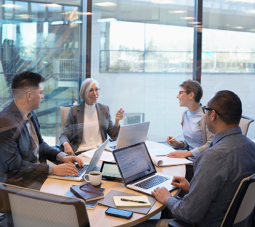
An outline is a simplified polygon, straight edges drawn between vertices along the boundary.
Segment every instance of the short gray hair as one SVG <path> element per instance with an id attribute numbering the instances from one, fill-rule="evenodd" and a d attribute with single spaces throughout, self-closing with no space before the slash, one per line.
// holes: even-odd
<path id="1" fill-rule="evenodd" d="M 80 98 L 84 101 L 86 102 L 88 99 L 88 95 L 91 88 L 93 84 L 96 84 L 98 87 L 98 83 L 95 79 L 89 78 L 88 78 L 84 80 L 81 85 L 80 90 Z"/>

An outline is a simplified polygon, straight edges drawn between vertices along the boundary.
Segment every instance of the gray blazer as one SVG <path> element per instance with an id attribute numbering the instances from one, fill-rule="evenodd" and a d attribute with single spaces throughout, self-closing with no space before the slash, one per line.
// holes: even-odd
<path id="1" fill-rule="evenodd" d="M 72 147 L 74 151 L 75 152 L 76 152 L 83 139 L 84 114 L 85 103 L 84 101 L 78 105 L 71 107 L 67 118 L 65 126 L 60 136 L 60 142 L 62 148 L 64 142 L 68 142 Z M 103 142 L 107 139 L 107 134 L 112 138 L 110 139 L 116 140 L 117 137 L 119 132 L 119 126 L 117 129 L 111 119 L 109 108 L 107 105 L 99 104 L 101 103 L 96 103 L 96 109 L 98 114 L 99 128 Z"/>

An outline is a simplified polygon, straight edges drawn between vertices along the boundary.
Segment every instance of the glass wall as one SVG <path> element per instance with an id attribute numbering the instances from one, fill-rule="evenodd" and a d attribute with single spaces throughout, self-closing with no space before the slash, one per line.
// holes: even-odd
<path id="1" fill-rule="evenodd" d="M 78 93 L 80 72 L 81 22 L 81 3 L 77 0 L 74 5 L 68 5 L 60 3 L 56 4 L 52 3 L 23 1 L 1 1 L 1 9 L 3 13 L 0 20 L 0 29 L 1 43 L 0 54 L 1 58 L 0 69 L 0 111 L 5 106 L 11 102 L 13 98 L 10 89 L 12 77 L 17 73 L 27 70 L 39 73 L 46 78 L 44 85 L 44 94 L 45 98 L 42 103 L 40 109 L 36 110 L 37 115 L 41 124 L 41 132 L 45 138 L 50 144 L 55 145 L 56 141 L 56 136 L 59 132 L 60 117 L 56 112 L 57 106 L 73 104 L 78 102 Z"/>
<path id="2" fill-rule="evenodd" d="M 226 0 L 214 1 L 207 0 L 203 2 L 203 36 L 202 49 L 203 53 L 206 57 L 206 59 L 203 58 L 202 69 L 202 83 L 205 93 L 203 100 L 205 104 L 214 93 L 220 90 L 231 90 L 238 94 L 242 101 L 243 105 L 243 114 L 254 119 L 255 119 L 255 98 L 255 93 L 254 89 L 255 85 L 255 41 L 255 31 L 254 26 L 255 12 L 254 10 L 255 2 L 243 0 L 237 1 L 224 1 Z M 255 124 L 253 123 L 250 127 L 247 136 L 255 140 Z"/>
<path id="3" fill-rule="evenodd" d="M 168 135 L 174 136 L 182 133 L 180 122 L 182 113 L 184 109 L 180 107 L 176 97 L 181 83 L 185 80 L 192 78 L 194 25 L 194 1 L 170 0 L 123 0 L 119 1 L 97 0 L 92 0 L 92 12 L 91 77 L 97 79 L 102 90 L 98 101 L 109 106 L 113 120 L 118 109 L 123 108 L 125 112 L 125 117 L 121 125 L 147 121 L 151 121 L 148 139 L 156 141 L 164 141 Z M 86 44 L 86 28 L 83 1 L 62 2 L 24 1 L 1 1 L 0 27 L 0 39 L 1 43 L 0 54 L 0 111 L 13 99 L 10 89 L 11 79 L 16 73 L 28 70 L 40 73 L 47 79 L 44 85 L 44 92 L 45 98 L 40 109 L 36 111 L 41 125 L 41 130 L 46 141 L 53 145 L 57 142 L 60 129 L 60 118 L 57 106 L 79 103 L 79 89 L 80 83 L 85 77 L 82 71 L 87 67 L 82 66 L 82 62 L 86 62 L 86 54 L 81 52 Z M 202 83 L 205 93 L 202 101 L 204 105 L 216 91 L 223 89 L 230 89 L 237 93 L 243 101 L 243 114 L 255 118 L 254 102 L 255 64 L 254 27 L 254 1 L 242 0 L 203 0 L 203 22 Z M 253 122 L 248 134 L 250 138 L 255 139 L 255 125 Z"/>
<path id="4" fill-rule="evenodd" d="M 122 125 L 146 121 L 150 121 L 150 125 L 148 139 L 155 141 L 164 141 L 168 135 L 174 136 L 182 133 L 180 122 L 181 122 L 181 113 L 185 110 L 179 107 L 179 103 L 176 97 L 179 90 L 179 85 L 183 81 L 192 78 L 192 65 L 194 26 L 193 28 L 194 14 L 194 2 L 190 1 L 188 6 L 186 1 L 132 1 L 128 0 L 120 1 L 111 4 L 107 1 L 103 1 L 93 0 L 92 33 L 92 77 L 98 80 L 101 90 L 99 102 L 109 105 L 113 119 L 118 109 L 123 108 L 126 114 Z"/>

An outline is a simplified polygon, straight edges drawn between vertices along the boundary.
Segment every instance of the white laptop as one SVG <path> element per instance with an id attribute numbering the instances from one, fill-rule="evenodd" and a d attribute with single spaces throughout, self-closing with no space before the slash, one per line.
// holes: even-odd
<path id="1" fill-rule="evenodd" d="M 91 163 L 84 163 L 84 167 L 82 168 L 77 167 L 78 169 L 78 176 L 59 176 L 53 175 L 47 176 L 50 178 L 66 180 L 75 181 L 82 181 L 85 174 L 87 174 L 95 168 L 107 144 L 108 140 L 108 139 L 103 143 L 101 144 L 95 152 L 90 162 Z"/>
<path id="2" fill-rule="evenodd" d="M 117 141 L 109 142 L 106 148 L 105 149 L 109 151 L 112 151 L 116 149 L 124 147 L 141 142 L 145 142 L 147 137 L 150 122 L 142 122 L 144 123 L 139 123 L 127 125 L 120 127 L 120 129 Z"/>
<path id="3" fill-rule="evenodd" d="M 166 187 L 170 191 L 176 188 L 171 184 L 173 177 L 165 174 L 157 173 L 146 146 L 144 142 L 139 143 L 122 148 L 113 151 L 113 155 L 117 164 L 118 168 L 126 187 L 131 189 L 145 193 L 151 195 L 151 191 L 158 187 Z"/>

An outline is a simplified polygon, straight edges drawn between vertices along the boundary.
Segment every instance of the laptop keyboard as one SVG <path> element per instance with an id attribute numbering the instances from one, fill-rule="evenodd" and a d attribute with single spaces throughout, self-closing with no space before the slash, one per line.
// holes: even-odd
<path id="1" fill-rule="evenodd" d="M 78 172 L 78 177 L 79 177 L 84 174 L 87 168 L 88 168 L 88 164 L 83 164 L 85 165 L 81 168 L 77 166 L 76 165 Z M 75 176 L 67 176 L 66 174 L 66 177 L 77 177 Z"/>
<path id="2" fill-rule="evenodd" d="M 158 175 L 155 176 L 142 182 L 135 184 L 135 186 L 145 189 L 148 189 L 153 187 L 165 181 L 171 179 L 169 178 Z"/>

